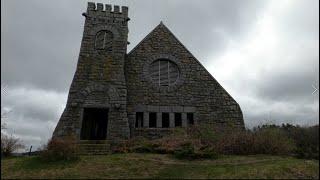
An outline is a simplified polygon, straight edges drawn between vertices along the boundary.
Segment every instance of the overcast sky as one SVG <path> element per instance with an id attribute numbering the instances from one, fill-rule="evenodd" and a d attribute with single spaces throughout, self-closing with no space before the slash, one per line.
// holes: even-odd
<path id="1" fill-rule="evenodd" d="M 245 124 L 248 128 L 266 123 L 290 123 L 302 125 L 311 125 L 318 124 L 319 118 L 319 91 L 313 93 L 314 87 L 318 88 L 319 82 L 319 0 L 313 0 L 219 0 L 201 1 L 169 0 L 156 1 L 146 0 L 115 1 L 99 0 L 100 3 L 124 5 L 129 6 L 129 39 L 131 43 L 128 47 L 128 52 L 139 42 L 157 25 L 162 21 L 193 54 L 234 98 L 239 103 L 244 115 Z M 13 132 L 23 140 L 28 146 L 32 145 L 36 147 L 45 142 L 51 135 L 65 106 L 68 92 L 76 67 L 84 25 L 84 17 L 80 15 L 86 11 L 87 1 L 71 0 L 30 0 L 26 1 L 12 0 L 1 0 L 1 86 L 6 89 L 6 93 L 1 95 L 1 111 L 11 111 L 5 120 L 9 132 Z"/>

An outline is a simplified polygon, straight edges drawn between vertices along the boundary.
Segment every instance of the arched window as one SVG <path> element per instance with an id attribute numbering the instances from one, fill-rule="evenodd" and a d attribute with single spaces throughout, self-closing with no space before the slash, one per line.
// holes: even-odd
<path id="1" fill-rule="evenodd" d="M 98 50 L 108 51 L 112 51 L 112 48 L 113 36 L 112 32 L 104 30 L 103 31 L 99 31 L 96 35 L 95 42 L 95 49 Z"/>
<path id="2" fill-rule="evenodd" d="M 179 70 L 177 65 L 173 62 L 167 59 L 161 59 L 157 60 L 152 63 L 151 64 L 149 68 L 149 74 L 151 78 L 154 83 L 159 85 L 160 86 L 170 86 L 174 84 L 178 80 L 179 76 Z"/>

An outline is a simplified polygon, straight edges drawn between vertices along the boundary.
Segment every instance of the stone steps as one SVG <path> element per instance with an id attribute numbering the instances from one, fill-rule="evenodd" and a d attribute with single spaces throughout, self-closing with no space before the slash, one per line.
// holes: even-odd
<path id="1" fill-rule="evenodd" d="M 81 140 L 77 143 L 82 144 L 110 144 L 110 141 L 108 140 Z"/>
<path id="2" fill-rule="evenodd" d="M 101 155 L 110 154 L 111 151 L 110 144 L 108 141 L 104 140 L 95 141 L 89 140 L 81 140 L 78 145 L 79 149 L 79 154 L 84 155 Z"/>

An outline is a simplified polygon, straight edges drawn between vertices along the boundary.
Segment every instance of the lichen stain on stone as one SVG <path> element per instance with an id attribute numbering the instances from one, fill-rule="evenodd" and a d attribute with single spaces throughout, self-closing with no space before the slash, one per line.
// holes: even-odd
<path id="1" fill-rule="evenodd" d="M 112 62 L 113 60 L 111 56 L 107 56 L 104 61 L 103 68 L 103 76 L 105 80 L 110 80 L 111 75 L 112 71 L 111 70 L 112 66 Z"/>

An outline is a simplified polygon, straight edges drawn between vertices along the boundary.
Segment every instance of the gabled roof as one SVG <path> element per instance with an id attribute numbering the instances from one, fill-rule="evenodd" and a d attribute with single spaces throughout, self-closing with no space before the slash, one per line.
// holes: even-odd
<path id="1" fill-rule="evenodd" d="M 161 29 L 168 33 L 170 35 L 186 50 L 193 58 L 211 77 L 227 94 L 232 100 L 233 98 L 220 84 L 208 71 L 196 57 L 195 59 L 195 57 L 176 37 L 163 23 L 161 20 L 160 24 L 155 27 L 148 35 L 133 48 L 127 55 L 129 56 L 134 52 L 146 41 L 153 36 L 154 32 Z M 236 100 L 235 102 L 237 103 Z"/>
<path id="2" fill-rule="evenodd" d="M 158 25 L 141 41 L 127 54 L 129 55 L 135 51 L 141 44 L 151 37 L 152 37 L 153 33 L 157 30 L 159 29 L 163 29 L 163 30 L 168 32 L 171 36 L 173 36 L 178 43 L 185 49 L 196 59 L 193 55 L 179 40 L 169 29 L 169 28 L 166 27 L 162 21 L 160 21 L 159 25 Z"/>

